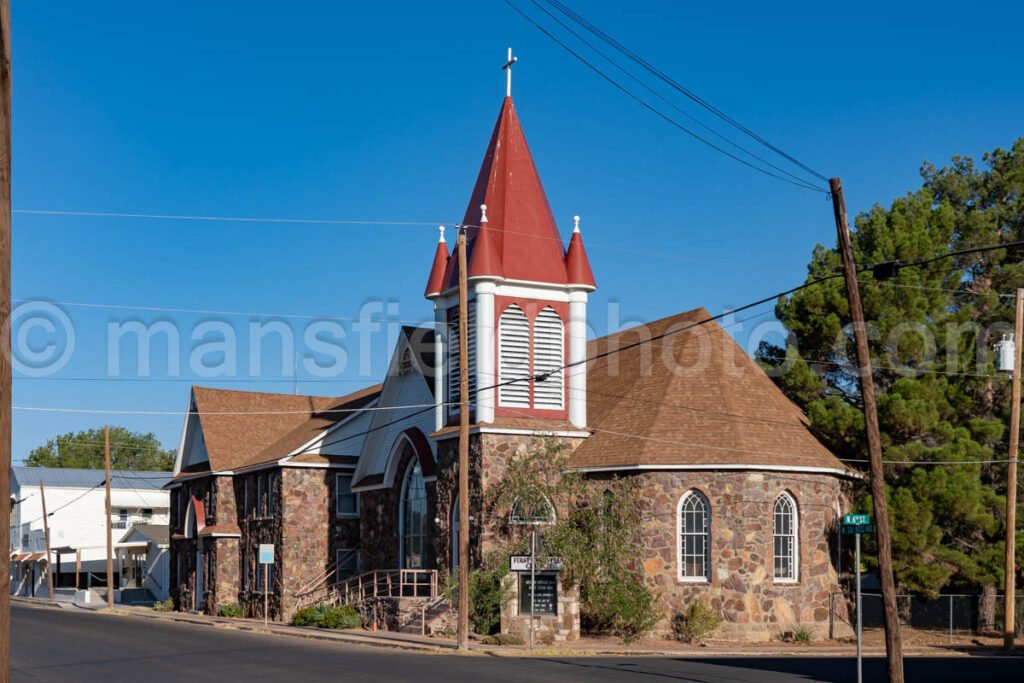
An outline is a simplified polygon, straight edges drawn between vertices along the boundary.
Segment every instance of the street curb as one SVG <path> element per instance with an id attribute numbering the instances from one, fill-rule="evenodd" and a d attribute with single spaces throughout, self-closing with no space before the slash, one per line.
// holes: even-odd
<path id="1" fill-rule="evenodd" d="M 102 614 L 134 617 L 229 629 L 239 631 L 356 645 L 366 645 L 385 648 L 436 654 L 449 654 L 458 653 L 456 649 L 440 645 L 431 645 L 401 640 L 334 632 L 327 632 L 313 628 L 289 626 L 272 626 L 266 629 L 261 625 L 244 622 L 234 622 L 226 619 L 222 621 L 214 619 L 177 616 L 175 612 L 147 612 L 115 607 L 113 610 L 93 610 Z"/>

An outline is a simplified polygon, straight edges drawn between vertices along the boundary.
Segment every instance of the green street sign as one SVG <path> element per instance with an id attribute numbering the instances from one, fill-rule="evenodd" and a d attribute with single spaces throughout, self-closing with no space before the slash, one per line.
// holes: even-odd
<path id="1" fill-rule="evenodd" d="M 871 516 L 868 514 L 844 514 L 842 521 L 842 525 L 868 525 L 872 523 Z"/>
<path id="2" fill-rule="evenodd" d="M 840 528 L 840 533 L 844 535 L 863 534 L 874 534 L 876 530 L 875 524 L 842 524 Z"/>

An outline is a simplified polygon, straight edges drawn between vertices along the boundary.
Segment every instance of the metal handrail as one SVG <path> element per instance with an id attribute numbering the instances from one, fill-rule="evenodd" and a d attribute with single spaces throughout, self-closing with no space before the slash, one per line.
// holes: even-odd
<path id="1" fill-rule="evenodd" d="M 366 571 L 334 583 L 326 583 L 317 587 L 302 591 L 298 595 L 300 607 L 316 604 L 333 604 L 337 605 L 359 603 L 372 598 L 397 598 L 404 597 L 433 599 L 437 597 L 439 592 L 439 580 L 437 570 L 421 569 L 391 569 Z M 325 572 L 325 579 L 334 571 Z"/>

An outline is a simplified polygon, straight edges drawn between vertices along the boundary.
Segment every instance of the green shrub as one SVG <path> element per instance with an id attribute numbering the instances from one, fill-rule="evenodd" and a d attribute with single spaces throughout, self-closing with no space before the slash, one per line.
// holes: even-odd
<path id="1" fill-rule="evenodd" d="M 721 617 L 710 606 L 703 602 L 698 601 L 690 604 L 685 613 L 677 613 L 673 618 L 673 628 L 676 638 L 685 642 L 693 642 L 698 641 L 712 632 L 721 624 Z"/>
<path id="2" fill-rule="evenodd" d="M 581 625 L 591 633 L 615 635 L 627 642 L 634 642 L 653 629 L 659 618 L 655 597 L 636 573 L 626 570 L 612 571 L 583 587 L 581 610 Z"/>
<path id="3" fill-rule="evenodd" d="M 220 607 L 219 614 L 221 617 L 236 618 L 244 617 L 244 611 L 241 605 L 237 603 L 230 603 Z"/>
<path id="4" fill-rule="evenodd" d="M 470 618 L 474 632 L 480 635 L 488 635 L 496 633 L 500 628 L 501 609 L 506 597 L 502 581 L 506 571 L 506 567 L 502 566 L 496 569 L 471 571 L 470 576 Z"/>
<path id="5" fill-rule="evenodd" d="M 802 626 L 798 626 L 793 631 L 793 637 L 796 642 L 801 643 L 810 643 L 812 640 L 812 634 L 810 630 Z"/>
<path id="6" fill-rule="evenodd" d="M 291 623 L 297 626 L 310 626 L 327 629 L 345 629 L 358 628 L 362 626 L 362 619 L 355 607 L 348 605 L 338 607 L 324 605 L 304 607 L 296 611 L 292 618 Z"/>
<path id="7" fill-rule="evenodd" d="M 172 598 L 169 597 L 164 600 L 156 602 L 152 605 L 152 609 L 158 612 L 170 612 L 175 610 L 175 606 L 174 602 Z"/>

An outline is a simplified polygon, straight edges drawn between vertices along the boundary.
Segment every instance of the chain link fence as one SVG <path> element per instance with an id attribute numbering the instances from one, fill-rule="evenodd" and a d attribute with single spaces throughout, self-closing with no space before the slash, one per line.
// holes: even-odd
<path id="1" fill-rule="evenodd" d="M 947 632 L 951 637 L 955 634 L 979 635 L 989 633 L 1002 633 L 1005 622 L 1005 600 L 1003 594 L 986 598 L 981 594 L 944 594 L 934 598 L 908 594 L 897 596 L 897 606 L 901 626 L 927 631 Z M 840 592 L 832 594 L 830 602 L 831 619 L 835 622 L 848 622 L 851 627 L 855 626 L 856 613 L 855 596 Z M 863 628 L 883 627 L 883 604 L 881 593 L 862 593 Z M 1024 634 L 1024 595 L 1017 594 L 1016 601 L 1015 629 L 1019 637 Z"/>

